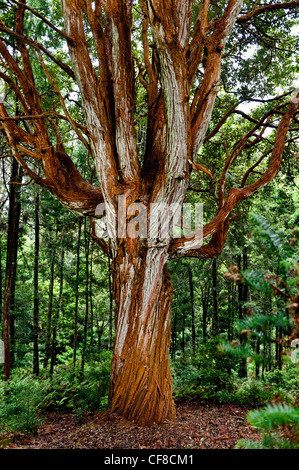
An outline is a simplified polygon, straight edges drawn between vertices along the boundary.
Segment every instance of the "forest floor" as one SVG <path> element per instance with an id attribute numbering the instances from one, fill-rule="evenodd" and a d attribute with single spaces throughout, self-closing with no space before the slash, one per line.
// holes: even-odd
<path id="1" fill-rule="evenodd" d="M 138 426 L 126 420 L 114 415 L 110 415 L 106 412 L 87 413 L 80 420 L 76 419 L 74 414 L 62 412 L 51 412 L 47 414 L 45 424 L 39 428 L 36 434 L 30 437 L 16 437 L 7 444 L 6 448 L 27 449 L 234 449 L 238 441 L 242 439 L 259 439 L 259 434 L 247 423 L 246 416 L 249 407 L 233 405 L 204 405 L 195 401 L 177 402 L 177 418 L 172 422 L 168 422 L 161 425 L 143 426 Z"/>

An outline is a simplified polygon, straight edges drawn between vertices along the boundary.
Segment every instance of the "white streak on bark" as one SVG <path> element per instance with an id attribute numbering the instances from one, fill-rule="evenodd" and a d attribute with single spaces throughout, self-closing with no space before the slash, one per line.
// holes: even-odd
<path id="1" fill-rule="evenodd" d="M 193 2 L 189 0 L 185 0 L 180 2 L 180 5 L 178 9 L 179 25 L 179 41 L 183 49 L 187 47 L 189 39 L 190 33 L 190 23 L 192 14 L 190 8 L 190 4 Z"/>
<path id="2" fill-rule="evenodd" d="M 243 0 L 232 0 L 228 5 L 227 9 L 228 11 L 230 7 L 230 3 L 233 3 L 233 6 L 227 18 L 224 33 L 224 37 L 222 43 L 223 47 L 224 46 L 226 41 L 232 30 L 234 26 L 240 11 L 243 4 Z"/>

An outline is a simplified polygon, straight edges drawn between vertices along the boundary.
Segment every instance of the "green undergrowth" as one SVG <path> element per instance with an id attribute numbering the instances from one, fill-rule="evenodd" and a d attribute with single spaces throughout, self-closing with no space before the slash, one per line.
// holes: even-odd
<path id="1" fill-rule="evenodd" d="M 21 433 L 25 434 L 34 433 L 43 422 L 46 411 L 70 411 L 76 419 L 80 419 L 84 413 L 107 409 L 108 397 L 111 353 L 107 351 L 102 353 L 97 362 L 86 363 L 83 375 L 80 366 L 74 369 L 71 363 L 58 365 L 50 378 L 48 371 L 42 369 L 38 377 L 34 376 L 27 369 L 16 369 L 8 382 L 0 381 L 0 446 L 7 433 Z M 204 403 L 221 404 L 243 404 L 254 405 L 268 403 L 275 399 L 284 402 L 286 406 L 293 407 L 298 391 L 298 365 L 288 364 L 281 370 L 265 373 L 264 380 L 257 380 L 253 378 L 240 379 L 235 372 L 228 370 L 231 365 L 229 358 L 222 357 L 212 358 L 210 345 L 195 358 L 190 355 L 188 359 L 182 357 L 171 363 L 173 379 L 173 395 L 175 400 L 194 399 Z M 249 445 L 247 442 L 239 445 Z"/>
<path id="2" fill-rule="evenodd" d="M 296 401 L 299 388 L 298 373 L 298 364 L 289 363 L 285 365 L 283 369 L 264 373 L 264 377 L 259 379 L 254 378 L 253 369 L 246 378 L 239 378 L 236 370 L 230 370 L 231 364 L 229 358 L 222 357 L 220 358 L 207 353 L 194 358 L 186 358 L 182 357 L 171 363 L 172 373 L 174 385 L 174 398 L 178 400 L 181 399 L 196 399 L 203 402 L 211 402 L 221 404 L 229 403 L 253 405 L 267 403 L 274 400 L 292 404 Z"/>
<path id="3" fill-rule="evenodd" d="M 47 370 L 41 370 L 39 377 L 32 375 L 27 369 L 18 369 L 13 372 L 8 382 L 0 381 L 0 437 L 8 432 L 29 434 L 35 433 L 37 429 L 44 421 L 45 412 L 53 410 L 67 410 L 73 413 L 75 418 L 80 418 L 85 412 L 102 410 L 107 407 L 111 355 L 108 351 L 101 355 L 97 363 L 89 363 L 85 365 L 84 373 L 78 368 L 74 369 L 70 363 L 58 366 L 51 377 Z"/>

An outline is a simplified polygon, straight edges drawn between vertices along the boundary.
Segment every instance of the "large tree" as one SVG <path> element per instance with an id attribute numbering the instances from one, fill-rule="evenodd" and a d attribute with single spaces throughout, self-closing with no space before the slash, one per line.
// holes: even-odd
<path id="1" fill-rule="evenodd" d="M 115 341 L 111 370 L 109 410 L 141 424 L 158 422 L 175 417 L 175 408 L 172 398 L 172 382 L 169 364 L 171 281 L 167 269 L 167 260 L 172 257 L 215 258 L 222 252 L 235 207 L 272 180 L 278 172 L 287 136 L 298 107 L 299 97 L 282 93 L 277 99 L 263 98 L 273 105 L 258 120 L 237 109 L 239 103 L 251 99 L 244 95 L 224 111 L 207 135 L 221 81 L 221 65 L 223 61 L 226 75 L 229 63 L 225 61 L 232 51 L 250 42 L 249 37 L 269 43 L 268 29 L 253 20 L 269 16 L 279 24 L 293 14 L 299 2 L 270 3 L 259 6 L 257 2 L 234 0 L 211 2 L 207 0 L 62 0 L 63 27 L 56 2 L 32 2 L 8 0 L 9 12 L 4 5 L 0 44 L 1 66 L 0 76 L 23 110 L 15 117 L 4 100 L 0 105 L 1 130 L 14 156 L 32 181 L 46 188 L 69 209 L 94 220 L 100 215 L 99 204 L 105 203 L 107 228 L 110 239 L 97 239 L 100 246 L 112 260 L 115 312 Z M 151 237 L 138 236 L 126 231 L 127 224 L 138 211 L 141 202 L 147 211 L 149 229 L 157 228 L 158 217 L 149 213 L 153 203 L 159 203 L 161 207 L 182 207 L 189 186 L 192 170 L 206 178 L 211 171 L 198 162 L 200 148 L 217 134 L 231 115 L 237 112 L 254 125 L 235 144 L 226 149 L 226 157 L 215 188 L 217 206 L 213 218 L 191 236 L 172 237 L 170 232 Z M 260 155 L 254 152 L 255 162 L 251 161 L 240 176 L 240 184 L 233 186 L 227 178 L 231 168 L 243 150 L 264 141 L 265 130 L 275 128 L 275 141 Z M 91 178 L 79 172 L 71 155 L 68 139 L 70 128 L 75 138 L 86 148 L 86 160 L 91 170 Z M 137 124 L 145 115 L 146 137 L 141 147 L 137 134 Z M 66 86 L 80 94 L 79 111 L 74 111 L 70 94 L 66 92 Z M 70 62 L 65 55 L 62 40 L 68 45 Z M 162 212 L 162 226 L 170 213 Z M 94 182 L 92 161 L 95 168 L 98 182 Z M 256 178 L 255 168 L 261 164 L 261 170 Z M 139 110 L 141 97 L 146 98 Z"/>

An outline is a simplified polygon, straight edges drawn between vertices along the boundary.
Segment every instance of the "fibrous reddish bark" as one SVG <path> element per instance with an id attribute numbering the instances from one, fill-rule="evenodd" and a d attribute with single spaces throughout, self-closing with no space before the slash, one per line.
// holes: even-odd
<path id="1" fill-rule="evenodd" d="M 235 146 L 227 158 L 218 183 L 218 208 L 214 218 L 203 227 L 203 233 L 199 232 L 190 237 L 172 239 L 171 235 L 130 238 L 126 232 L 126 224 L 132 219 L 137 203 L 143 203 L 149 217 L 152 203 L 183 206 L 192 170 L 212 176 L 210 170 L 196 162 L 198 151 L 205 139 L 213 138 L 230 114 L 238 111 L 232 106 L 206 138 L 206 133 L 212 113 L 219 83 L 221 62 L 226 41 L 236 22 L 243 23 L 256 15 L 277 10 L 280 6 L 257 8 L 239 16 L 243 0 L 229 0 L 218 18 L 210 18 L 210 0 L 202 0 L 196 21 L 192 26 L 193 0 L 140 0 L 142 27 L 143 65 L 136 59 L 139 70 L 138 77 L 147 94 L 147 132 L 144 155 L 138 156 L 135 121 L 136 81 L 132 46 L 133 2 L 129 0 L 62 0 L 65 31 L 60 30 L 21 0 L 17 3 L 15 30 L 11 30 L 0 21 L 0 31 L 17 39 L 21 57 L 17 63 L 4 41 L 0 38 L 0 53 L 5 67 L 0 76 L 16 95 L 22 109 L 22 116 L 10 116 L 4 104 L 0 102 L 0 120 L 2 132 L 15 157 L 32 180 L 46 188 L 69 209 L 91 217 L 94 238 L 112 260 L 115 310 L 115 340 L 112 364 L 109 409 L 141 424 L 148 424 L 174 418 L 175 412 L 172 397 L 172 384 L 169 363 L 171 284 L 166 265 L 168 257 L 194 256 L 200 258 L 217 257 L 224 247 L 233 212 L 237 204 L 271 181 L 279 169 L 289 124 L 298 109 L 299 95 L 268 112 L 259 122 L 252 119 L 254 126 Z M 239 188 L 227 189 L 227 175 L 231 166 L 254 135 L 258 142 L 274 113 L 281 113 L 287 103 L 288 107 L 280 122 L 268 167 L 259 179 L 246 186 L 248 177 L 264 156 L 248 169 Z M 67 41 L 72 67 L 57 59 L 41 45 L 24 34 L 24 13 L 35 15 Z M 100 187 L 84 179 L 68 154 L 56 124 L 61 119 L 67 122 L 94 162 Z M 52 60 L 70 77 L 75 79 L 80 90 L 86 123 L 78 123 L 69 113 L 54 77 L 49 72 L 43 56 Z M 36 84 L 28 47 L 36 49 L 43 70 L 60 102 L 61 114 L 54 111 L 44 111 Z M 109 244 L 97 237 L 94 219 L 102 215 L 101 203 L 105 203 L 107 231 L 110 236 Z M 40 166 L 43 177 L 33 171 L 29 163 L 31 158 Z M 154 217 L 147 220 L 149 229 L 157 228 L 158 218 L 154 210 Z M 91 35 L 98 62 L 98 68 L 89 52 Z M 203 65 L 203 77 L 199 82 L 196 75 L 199 65 Z M 56 137 L 56 145 L 52 143 L 48 131 L 50 125 Z M 298 2 L 281 3 L 281 8 L 294 8 Z M 125 216 L 117 212 L 120 195 Z M 170 215 L 164 211 L 161 223 Z"/>

